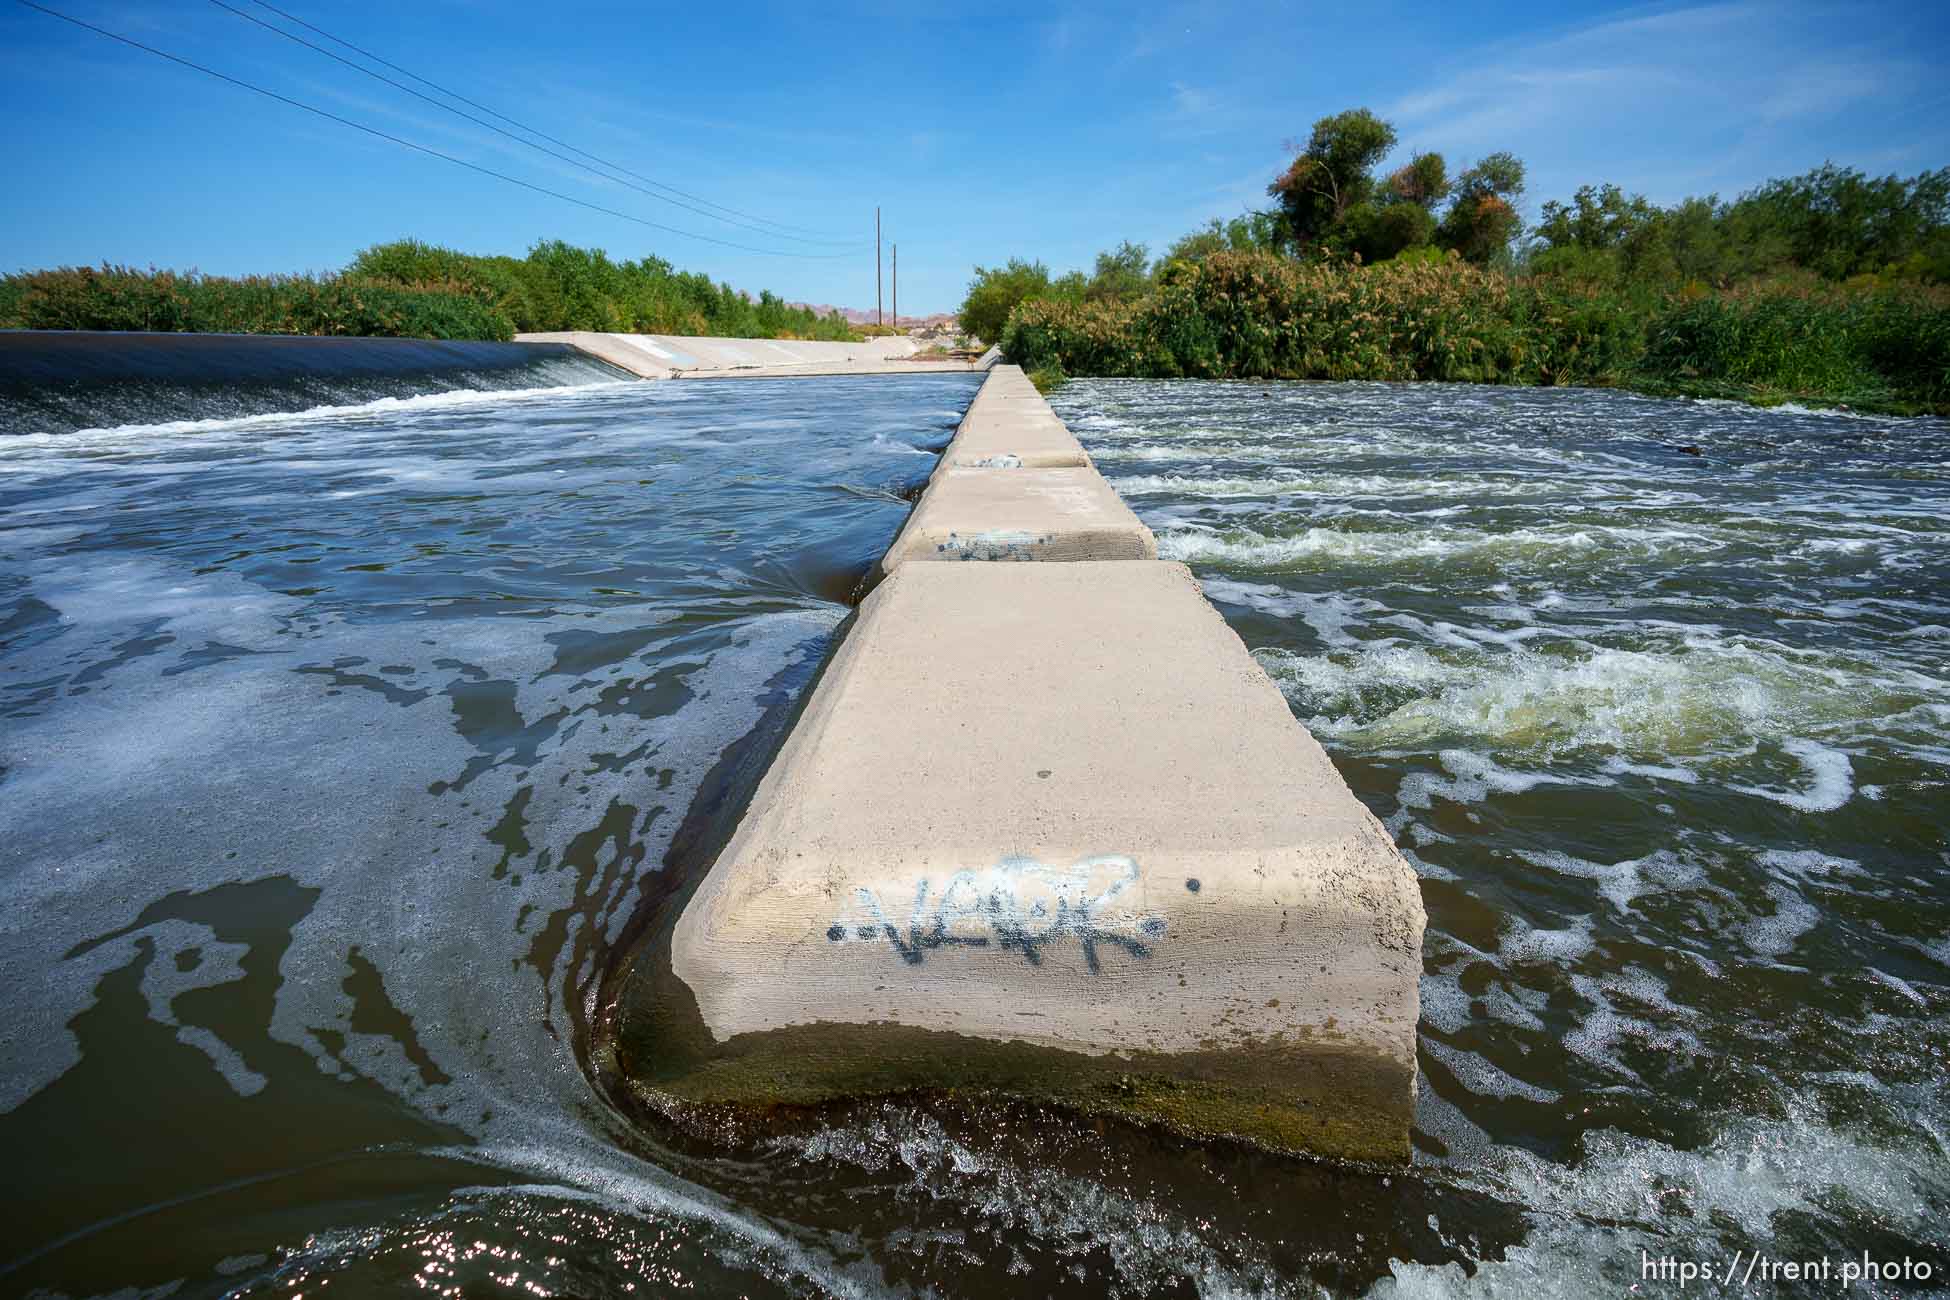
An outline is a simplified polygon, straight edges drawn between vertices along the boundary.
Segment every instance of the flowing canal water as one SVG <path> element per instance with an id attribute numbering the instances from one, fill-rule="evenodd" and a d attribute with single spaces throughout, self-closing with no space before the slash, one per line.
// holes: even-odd
<path id="1" fill-rule="evenodd" d="M 1068 385 L 1053 403 L 1159 539 L 1163 557 L 1184 560 L 1417 867 L 1427 908 L 1415 1180 L 1519 1212 L 1492 1231 L 1431 1214 L 1425 1242 L 1388 1266 L 1402 1293 L 1599 1294 L 1642 1284 L 1643 1255 L 1729 1263 L 1737 1250 L 1783 1258 L 1922 1259 L 1950 1287 L 1950 464 L 1950 425 L 1570 391 L 1445 386 L 1092 382 Z M 1361 1256 L 1359 1215 L 1319 1236 L 1344 1258 Z M 1416 1227 L 1399 1203 L 1366 1227 L 1367 1243 Z"/>
<path id="2" fill-rule="evenodd" d="M 0 1292 L 277 1296 L 421 1290 L 450 1295 L 1589 1295 L 1638 1285 L 1642 1256 L 1907 1256 L 1950 1269 L 1950 1034 L 1950 426 L 1585 393 L 1429 386 L 1074 382 L 1054 400 L 1109 477 L 1219 605 L 1419 869 L 1429 911 L 1415 1164 L 1370 1172 L 1208 1146 L 1008 1103 L 863 1103 L 765 1134 L 680 1130 L 623 1118 L 588 1053 L 602 977 L 643 901 L 696 870 L 967 402 L 973 376 L 580 386 L 401 398 L 311 413 L 0 437 L 0 1138 L 8 1157 Z"/>

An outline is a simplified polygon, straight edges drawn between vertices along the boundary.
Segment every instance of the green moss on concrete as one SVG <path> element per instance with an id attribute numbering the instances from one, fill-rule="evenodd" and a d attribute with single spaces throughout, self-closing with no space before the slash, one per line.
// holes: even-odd
<path id="1" fill-rule="evenodd" d="M 909 1093 L 1001 1093 L 1163 1127 L 1191 1137 L 1240 1139 L 1280 1151 L 1376 1162 L 1406 1162 L 1413 1089 L 1409 1069 L 1319 1034 L 1309 1038 L 1252 1039 L 1190 1053 L 1128 1052 L 1100 1057 L 1017 1041 L 1000 1042 L 894 1023 L 820 1023 L 738 1036 L 721 1044 L 712 1040 L 689 989 L 670 972 L 666 950 L 633 972 L 614 1023 L 614 1065 L 633 1091 L 659 1110 L 726 1107 L 753 1113 L 823 1105 L 843 1099 Z"/>

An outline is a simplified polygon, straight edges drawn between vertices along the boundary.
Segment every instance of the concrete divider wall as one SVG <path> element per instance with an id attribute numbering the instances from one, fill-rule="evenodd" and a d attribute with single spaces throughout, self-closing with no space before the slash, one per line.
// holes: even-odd
<path id="1" fill-rule="evenodd" d="M 998 367 L 986 383 L 866 601 L 727 845 L 676 922 L 667 964 L 620 1013 L 618 1064 L 650 1101 L 771 1106 L 916 1089 L 993 1089 L 1293 1151 L 1376 1160 L 1406 1160 L 1415 1084 L 1422 903 L 1412 871 L 1182 565 L 1157 561 L 1151 537 L 1087 463 L 1029 467 L 1020 448 L 1062 455 L 1068 434 L 1014 367 Z M 943 545 L 940 536 L 981 537 L 986 523 L 1033 535 L 1021 548 Z"/>
<path id="2" fill-rule="evenodd" d="M 944 456 L 937 474 L 949 468 L 1059 468 L 1091 465 L 1081 446 L 1017 366 L 997 366 L 977 394 Z"/>

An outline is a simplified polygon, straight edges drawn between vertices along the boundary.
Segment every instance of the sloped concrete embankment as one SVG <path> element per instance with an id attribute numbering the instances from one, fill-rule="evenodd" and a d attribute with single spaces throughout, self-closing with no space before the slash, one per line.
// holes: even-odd
<path id="1" fill-rule="evenodd" d="M 975 362 L 913 359 L 919 345 L 909 337 L 889 336 L 856 343 L 652 335 L 572 331 L 519 334 L 516 342 L 567 344 L 643 378 L 670 379 L 795 377 L 944 372 L 966 373 L 994 365 L 993 351 Z"/>
<path id="2" fill-rule="evenodd" d="M 1376 820 L 1358 801 L 1182 565 L 1157 561 L 1152 535 L 1125 509 L 1017 369 L 999 366 L 986 383 L 845 640 L 818 682 L 727 845 L 676 921 L 666 960 L 633 978 L 618 1010 L 617 1063 L 642 1098 L 668 1109 L 699 1103 L 765 1107 L 916 1089 L 992 1089 L 1288 1150 L 1375 1160 L 1405 1160 L 1412 1107 L 1423 910 L 1415 877 Z"/>

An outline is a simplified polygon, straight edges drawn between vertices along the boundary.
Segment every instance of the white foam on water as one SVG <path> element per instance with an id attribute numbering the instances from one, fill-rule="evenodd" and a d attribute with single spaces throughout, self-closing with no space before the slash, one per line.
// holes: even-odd
<path id="1" fill-rule="evenodd" d="M 1421 1021 L 1447 1034 L 1458 1034 L 1470 1023 L 1473 1000 L 1454 979 L 1446 975 L 1431 975 L 1425 974 L 1420 981 L 1420 1009 Z"/>
<path id="2" fill-rule="evenodd" d="M 1546 991 L 1531 989 L 1522 985 L 1499 982 L 1490 987 L 1480 998 L 1485 1011 L 1492 1019 L 1511 1026 L 1536 1032 L 1543 1032 L 1547 1026 L 1538 1013 L 1547 1009 L 1551 994 Z"/>
<path id="3" fill-rule="evenodd" d="M 1920 1007 L 1928 1008 L 1930 1000 L 1911 983 L 1874 967 L 1863 967 L 1863 974 L 1876 981 L 1896 991 Z"/>
<path id="4" fill-rule="evenodd" d="M 26 569 L 36 597 L 53 608 L 63 622 L 93 632 L 159 622 L 161 630 L 180 639 L 193 637 L 253 648 L 268 645 L 286 630 L 286 621 L 303 607 L 303 600 L 272 592 L 229 573 L 198 575 L 146 555 L 87 553 L 37 561 Z"/>
<path id="5" fill-rule="evenodd" d="M 1588 524 L 1582 525 L 1484 531 L 1469 529 L 1392 529 L 1360 532 L 1314 526 L 1292 534 L 1271 534 L 1250 528 L 1174 531 L 1158 538 L 1160 558 L 1241 568 L 1278 570 L 1322 563 L 1381 566 L 1465 564 L 1502 566 L 1568 562 L 1595 563 L 1681 554 L 1692 556 L 1724 547 L 1728 543 L 1704 533 L 1671 528 L 1633 528 Z"/>
<path id="6" fill-rule="evenodd" d="M 1347 629 L 1361 626 L 1365 619 L 1385 609 L 1381 602 L 1338 592 L 1314 593 L 1292 591 L 1272 584 L 1255 584 L 1218 576 L 1200 578 L 1202 591 L 1213 600 L 1244 606 L 1274 617 L 1299 619 L 1308 624 L 1326 645 L 1358 645 Z"/>
<path id="7" fill-rule="evenodd" d="M 1585 1133 L 1576 1159 L 1564 1165 L 1516 1147 L 1494 1147 L 1464 1173 L 1464 1182 L 1530 1209 L 1530 1231 L 1500 1259 L 1477 1258 L 1469 1271 L 1456 1264 L 1434 1266 L 1396 1260 L 1369 1296 L 1453 1300 L 1462 1298 L 1583 1297 L 1605 1294 L 1680 1292 L 1676 1284 L 1644 1281 L 1641 1254 L 1727 1262 L 1738 1251 L 1766 1250 L 1776 1258 L 1800 1258 L 1803 1252 L 1776 1236 L 1792 1215 L 1826 1218 L 1839 1201 L 1885 1228 L 1922 1240 L 1941 1240 L 1940 1207 L 1950 1191 L 1950 1168 L 1941 1151 L 1877 1144 L 1835 1128 L 1808 1103 L 1798 1101 L 1784 1118 L 1730 1117 L 1720 1122 L 1707 1142 L 1692 1151 L 1606 1129 Z M 1700 1286 L 1699 1294 L 1750 1294 L 1741 1288 L 1725 1292 Z"/>
<path id="8" fill-rule="evenodd" d="M 875 433 L 872 440 L 873 446 L 882 450 L 905 454 L 917 455 L 934 459 L 938 453 L 918 447 L 899 438 L 889 436 L 883 433 Z"/>
<path id="9" fill-rule="evenodd" d="M 1826 554 L 1853 556 L 1873 553 L 1883 544 L 1876 538 L 1841 538 L 1837 539 L 1817 539 L 1806 542 L 1797 548 L 1797 553 L 1818 556 Z"/>
<path id="10" fill-rule="evenodd" d="M 1543 753 L 1588 749 L 1612 753 L 1610 771 L 1692 783 L 1699 775 L 1688 763 L 1758 738 L 1777 740 L 1808 767 L 1812 780 L 1801 790 L 1748 790 L 1813 812 L 1846 798 L 1847 754 L 1793 733 L 1798 729 L 1878 726 L 1912 708 L 1917 697 L 1942 683 L 1892 666 L 1795 652 L 1748 638 L 1717 636 L 1702 628 L 1646 640 L 1647 649 L 1613 649 L 1575 641 L 1533 647 L 1513 641 L 1507 653 L 1445 653 L 1485 643 L 1477 638 L 1452 638 L 1417 620 L 1418 636 L 1441 638 L 1444 649 L 1390 639 L 1347 645 L 1319 657 L 1266 648 L 1255 655 L 1312 727 L 1345 743 L 1389 750 L 1475 737 L 1502 749 Z M 1369 700 L 1391 701 L 1412 697 L 1378 714 Z"/>
<path id="11" fill-rule="evenodd" d="M 1428 809 L 1436 798 L 1462 804 L 1481 803 L 1492 793 L 1519 794 L 1544 785 L 1590 785 L 1604 782 L 1560 773 L 1523 771 L 1503 767 L 1487 756 L 1464 750 L 1444 750 L 1437 756 L 1442 765 L 1452 776 L 1446 778 L 1422 771 L 1411 771 L 1404 776 L 1397 796 L 1405 808 Z"/>
<path id="12" fill-rule="evenodd" d="M 1741 938 L 1753 952 L 1769 958 L 1781 958 L 1792 952 L 1801 938 L 1815 928 L 1821 918 L 1820 910 L 1791 886 L 1773 882 L 1766 888 L 1774 909 L 1771 915 L 1753 917 L 1741 926 Z"/>
<path id="13" fill-rule="evenodd" d="M 1688 768 L 1667 764 L 1634 763 L 1616 757 L 1606 761 L 1603 770 L 1612 775 L 1632 775 L 1687 784 L 1697 784 L 1700 779 L 1698 773 Z"/>
<path id="14" fill-rule="evenodd" d="M 1646 887 L 1641 872 L 1646 863 L 1646 859 L 1632 859 L 1610 864 L 1591 862 L 1558 850 L 1519 850 L 1516 855 L 1533 865 L 1565 875 L 1592 881 L 1599 886 L 1599 894 L 1621 912 L 1627 911 Z"/>
<path id="15" fill-rule="evenodd" d="M 152 948 L 143 986 L 153 1020 L 170 1027 L 241 1097 L 276 1086 L 258 1066 L 271 1041 L 301 1047 L 326 1074 L 374 1081 L 429 1118 L 464 1129 L 488 1150 L 545 1150 L 551 1178 L 658 1179 L 682 1213 L 700 1213 L 696 1190 L 622 1153 L 589 1118 L 607 1113 L 572 1054 L 562 990 L 590 987 L 603 944 L 615 941 L 634 907 L 636 873 L 654 868 L 699 784 L 724 747 L 759 720 L 761 684 L 834 628 L 842 612 L 827 606 L 744 617 L 727 644 L 683 675 L 692 697 L 669 714 L 612 729 L 597 701 L 600 686 L 642 674 L 640 659 L 586 675 L 556 673 L 557 636 L 655 627 L 658 611 L 613 607 L 541 617 L 358 623 L 320 612 L 287 627 L 295 601 L 229 575 L 195 575 L 162 557 L 73 556 L 34 567 L 30 586 L 73 630 L 26 652 L 33 671 L 55 678 L 102 659 L 133 624 L 152 627 L 159 645 L 41 715 L 13 718 L 0 736 L 0 814 L 14 866 L 0 875 L 0 978 L 19 994 L 0 1003 L 0 1111 L 15 1109 L 80 1059 L 70 1023 L 91 1004 L 99 977 Z M 238 953 L 213 941 L 207 926 L 137 917 L 164 880 L 175 897 L 278 876 L 321 892 L 289 934 L 270 1022 L 249 1027 L 185 1020 L 183 993 L 220 994 L 239 978 Z M 532 736 L 533 758 L 515 763 L 511 739 L 480 749 L 458 732 L 448 689 L 472 681 L 507 682 L 511 723 Z M 348 982 L 353 947 L 372 965 L 417 1041 L 369 1029 Z M 487 833 L 522 788 L 530 852 L 501 873 Z M 641 857 L 626 855 L 621 840 L 577 849 L 577 839 L 621 806 Z M 186 671 L 185 657 L 213 641 L 256 651 Z M 332 664 L 385 678 L 386 688 L 333 684 Z M 466 788 L 428 799 L 487 757 Z M 157 817 L 157 810 L 194 807 L 196 818 Z M 85 948 L 91 937 L 119 930 L 123 938 Z M 430 1077 L 408 1051 L 411 1044 L 438 1072 Z M 287 806 L 264 817 L 266 792 Z"/>
<path id="16" fill-rule="evenodd" d="M 1852 763 L 1848 753 L 1802 737 L 1790 737 L 1782 742 L 1782 749 L 1800 761 L 1809 779 L 1806 785 L 1795 790 L 1769 786 L 1729 785 L 1736 792 L 1755 795 L 1806 813 L 1832 812 L 1844 806 L 1854 794 Z"/>
<path id="17" fill-rule="evenodd" d="M 1555 929 L 1534 928 L 1517 924 L 1506 930 L 1499 943 L 1499 955 L 1507 962 L 1549 963 L 1568 967 L 1591 953 L 1595 946 L 1591 916 L 1576 917 L 1571 926 Z M 1596 878 L 1607 878 L 1601 873 Z"/>
<path id="18" fill-rule="evenodd" d="M 1212 1247 L 1198 1221 L 1184 1217 L 1167 1203 L 1131 1197 L 1092 1180 L 1001 1157 L 958 1141 L 931 1115 L 896 1103 L 846 1124 L 772 1141 L 774 1151 L 806 1165 L 846 1165 L 875 1176 L 875 1182 L 901 1179 L 900 1197 L 924 1204 L 941 1201 L 955 1208 L 968 1231 L 1002 1244 L 1017 1239 L 1068 1258 L 1099 1249 L 1109 1258 L 1121 1290 L 1146 1295 L 1185 1285 L 1200 1296 L 1300 1296 L 1317 1294 L 1314 1289 L 1279 1277 L 1266 1268 L 1235 1264 Z"/>
<path id="19" fill-rule="evenodd" d="M 1138 445 L 1121 447 L 1110 446 L 1090 448 L 1088 453 L 1093 462 L 1140 461 L 1168 461 L 1186 459 L 1183 448 L 1169 445 Z M 1278 451 L 1273 448 L 1266 448 L 1268 452 Z"/>
<path id="20" fill-rule="evenodd" d="M 1518 1099 L 1540 1103 L 1552 1103 L 1561 1100 L 1562 1093 L 1527 1083 L 1501 1069 L 1479 1054 L 1455 1048 L 1428 1037 L 1422 1037 L 1421 1047 L 1450 1070 L 1474 1095 L 1504 1099 Z"/>
<path id="21" fill-rule="evenodd" d="M 1664 1054 L 1698 1058 L 1704 1050 L 1699 1038 L 1675 1021 L 1683 1013 L 1664 996 L 1664 986 L 1647 972 L 1630 967 L 1626 972 L 1599 979 L 1572 973 L 1567 979 L 1573 991 L 1591 1004 L 1563 1039 L 1565 1049 L 1614 1078 L 1643 1088 L 1644 1080 L 1625 1061 L 1620 1051 L 1629 1043 Z M 1633 1014 L 1633 1003 L 1650 1005 L 1656 1018 Z"/>
<path id="22" fill-rule="evenodd" d="M 1759 864 L 1793 881 L 1803 881 L 1808 879 L 1863 878 L 1871 875 L 1860 863 L 1852 859 L 1833 855 L 1812 849 L 1789 849 L 1769 848 L 1760 852 L 1755 859 Z"/>
<path id="23" fill-rule="evenodd" d="M 1121 495 L 1163 494 L 1198 499 L 1252 498 L 1291 495 L 1331 498 L 1385 498 L 1396 501 L 1430 498 L 1466 497 L 1476 502 L 1486 498 L 1535 496 L 1556 493 L 1560 485 L 1544 480 L 1462 475 L 1434 478 L 1387 474 L 1328 474 L 1306 475 L 1269 473 L 1265 474 L 1163 474 L 1119 476 L 1108 480 Z M 1242 446 L 1223 448 L 1200 447 L 1200 454 L 1221 453 L 1226 460 L 1259 460 L 1282 449 Z M 1147 459 L 1148 447 L 1114 449 L 1110 459 Z M 1093 458 L 1104 459 L 1103 451 L 1092 451 Z"/>
<path id="24" fill-rule="evenodd" d="M 33 526 L 0 524 L 0 551 L 15 556 L 28 555 L 60 547 L 85 537 L 88 530 L 75 526 Z"/>
<path id="25" fill-rule="evenodd" d="M 1827 419 L 1859 421 L 1887 426 L 1893 431 L 1903 429 L 1913 423 L 1914 417 L 1885 415 L 1858 411 L 1841 407 L 1810 407 L 1794 402 L 1784 402 L 1767 409 L 1778 413 L 1809 416 Z M 1698 399 L 1703 403 L 1720 399 Z"/>

